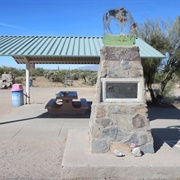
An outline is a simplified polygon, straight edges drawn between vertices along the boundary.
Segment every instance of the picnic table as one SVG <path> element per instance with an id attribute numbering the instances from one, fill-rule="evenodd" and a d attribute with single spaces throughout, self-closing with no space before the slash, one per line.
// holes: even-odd
<path id="1" fill-rule="evenodd" d="M 74 99 L 78 99 L 78 96 L 77 91 L 60 91 L 57 95 L 56 93 L 56 97 L 52 99 L 46 104 L 45 109 L 47 109 L 50 114 L 85 114 L 87 110 L 89 107 L 87 102 L 85 98 L 81 98 L 80 101 L 73 101 Z"/>

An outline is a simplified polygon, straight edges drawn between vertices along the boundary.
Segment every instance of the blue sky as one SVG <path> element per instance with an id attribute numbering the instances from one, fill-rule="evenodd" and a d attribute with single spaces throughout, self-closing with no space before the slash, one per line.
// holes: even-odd
<path id="1" fill-rule="evenodd" d="M 123 0 L 119 1 L 115 0 L 0 0 L 0 35 L 42 35 L 53 36 L 51 35 L 60 36 L 102 36 L 103 30 L 102 17 L 104 13 L 110 9 L 115 8 L 119 8 L 124 7 L 131 12 L 133 16 L 135 21 L 139 24 L 143 23 L 146 18 L 150 18 L 154 19 L 159 17 L 165 20 L 169 18 L 173 21 L 180 13 L 180 0 L 162 0 L 164 1 L 156 0 Z M 25 68 L 25 65 L 19 65 L 10 57 L 0 57 L 0 66 L 9 66 L 19 68 Z M 79 65 L 75 66 L 69 65 L 38 65 L 35 67 L 41 67 L 50 69 L 59 67 L 62 68 L 68 68 L 79 67 Z"/>

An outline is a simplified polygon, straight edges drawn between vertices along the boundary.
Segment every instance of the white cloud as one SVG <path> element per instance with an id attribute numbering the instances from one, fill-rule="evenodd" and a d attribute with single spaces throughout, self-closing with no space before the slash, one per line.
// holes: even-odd
<path id="1" fill-rule="evenodd" d="M 24 29 L 21 27 L 12 25 L 0 22 L 0 26 L 7 27 L 15 29 Z"/>

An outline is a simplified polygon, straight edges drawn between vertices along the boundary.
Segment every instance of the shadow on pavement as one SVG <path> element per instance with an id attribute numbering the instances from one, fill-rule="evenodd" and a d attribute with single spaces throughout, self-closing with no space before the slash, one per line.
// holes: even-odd
<path id="1" fill-rule="evenodd" d="M 89 108 L 86 112 L 85 114 L 63 114 L 65 115 L 61 114 L 60 115 L 56 114 L 51 114 L 47 112 L 42 114 L 39 116 L 37 117 L 42 118 L 90 118 L 91 111 L 91 107 L 92 103 L 91 101 L 86 102 L 88 103 Z"/>
<path id="2" fill-rule="evenodd" d="M 158 137 L 159 136 L 155 133 L 154 132 L 152 128 L 151 132 L 153 137 L 154 143 L 154 149 L 155 153 L 160 150 L 164 143 L 164 141 Z"/>
<path id="3" fill-rule="evenodd" d="M 178 142 L 180 139 L 180 126 L 178 125 L 176 126 L 171 126 L 164 128 L 153 128 L 151 129 L 152 135 L 154 139 L 154 144 L 155 152 L 156 152 L 160 149 L 164 142 L 166 142 L 169 146 L 173 148 Z M 148 106 L 148 117 L 150 121 L 159 120 L 164 120 L 162 121 L 171 120 L 180 120 L 180 110 L 174 106 L 172 105 L 168 106 Z"/>
<path id="4" fill-rule="evenodd" d="M 162 120 L 169 119 L 173 119 L 180 120 L 180 110 L 174 106 L 168 107 L 161 107 L 157 106 L 159 107 L 148 107 L 148 117 L 150 121 L 152 121 L 158 119 L 164 119 Z"/>
<path id="5" fill-rule="evenodd" d="M 91 110 L 92 101 L 91 103 L 89 100 L 88 105 L 89 105 L 89 109 L 87 110 L 85 114 L 70 114 L 66 115 L 68 114 L 63 115 L 62 113 L 62 115 L 50 114 L 48 112 L 40 114 L 39 116 L 31 117 L 29 118 L 19 119 L 11 121 L 0 122 L 0 125 L 3 125 L 13 123 L 21 122 L 25 121 L 34 120 L 40 118 L 70 118 L 74 119 L 72 118 L 88 119 L 90 118 Z"/>
<path id="6" fill-rule="evenodd" d="M 173 148 L 176 145 L 180 139 L 180 126 L 170 126 L 166 128 L 153 128 L 152 131 L 151 129 L 154 140 L 154 145 L 155 151 L 158 151 L 161 147 L 164 142 L 166 142 L 169 146 Z"/>
<path id="7" fill-rule="evenodd" d="M 20 119 L 19 119 L 11 121 L 0 122 L 0 125 L 2 125 L 14 123 L 26 121 L 32 120 L 38 118 L 39 116 L 35 117 L 28 118 Z"/>

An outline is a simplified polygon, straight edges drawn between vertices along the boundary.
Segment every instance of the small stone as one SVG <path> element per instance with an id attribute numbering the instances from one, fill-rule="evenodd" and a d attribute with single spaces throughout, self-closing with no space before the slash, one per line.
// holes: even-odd
<path id="1" fill-rule="evenodd" d="M 108 127 L 102 130 L 103 135 L 102 133 L 103 137 L 104 138 L 110 138 L 111 140 L 115 140 L 117 133 L 117 127 L 113 126 L 112 127 Z"/>
<path id="2" fill-rule="evenodd" d="M 94 128 L 93 129 L 91 133 L 94 138 L 98 138 L 100 135 L 100 130 L 98 126 L 96 125 L 92 127 Z"/>
<path id="3" fill-rule="evenodd" d="M 133 156 L 136 157 L 141 157 L 142 156 L 141 149 L 140 147 L 137 147 L 133 149 L 132 152 Z"/>
<path id="4" fill-rule="evenodd" d="M 95 139 L 92 141 L 92 153 L 105 153 L 109 150 L 109 146 L 107 142 L 105 141 L 107 140 Z"/>
<path id="5" fill-rule="evenodd" d="M 154 148 L 153 144 L 147 144 L 142 146 L 141 145 L 141 149 L 143 153 L 149 153 L 153 154 L 154 152 Z"/>
<path id="6" fill-rule="evenodd" d="M 143 136 L 140 136 L 139 140 L 140 138 L 140 143 L 139 141 L 140 145 L 146 144 L 148 141 L 148 140 L 146 135 L 141 135 Z"/>
<path id="7" fill-rule="evenodd" d="M 139 141 L 138 137 L 136 133 L 132 133 L 134 134 L 131 134 L 129 138 L 125 141 L 126 144 L 131 145 L 133 143 L 138 144 L 139 142 Z"/>
<path id="8" fill-rule="evenodd" d="M 114 150 L 114 155 L 117 157 L 124 157 L 125 155 L 117 150 Z"/>
<path id="9" fill-rule="evenodd" d="M 113 152 L 116 150 L 117 150 L 124 154 L 127 154 L 131 152 L 131 149 L 129 145 L 122 142 L 112 142 L 110 145 L 110 151 Z"/>
<path id="10" fill-rule="evenodd" d="M 144 116 L 143 116 L 139 114 L 137 114 L 133 119 L 133 127 L 134 129 L 141 128 L 145 126 L 145 120 Z"/>
<path id="11" fill-rule="evenodd" d="M 141 109 L 137 109 L 136 112 L 139 113 L 147 113 L 148 109 L 146 108 L 139 108 Z"/>
<path id="12" fill-rule="evenodd" d="M 114 104 L 113 109 L 111 106 L 112 111 L 111 109 L 112 113 L 113 114 L 119 114 L 120 112 L 120 107 L 115 105 Z M 109 107 L 109 109 L 110 109 L 110 108 Z"/>
<path id="13" fill-rule="evenodd" d="M 113 123 L 118 125 L 118 128 L 119 126 L 122 130 L 126 131 L 127 130 L 132 130 L 133 128 L 132 122 L 130 118 L 126 118 L 128 117 L 124 115 L 124 116 L 120 114 L 115 114 L 111 116 L 112 122 L 115 122 Z"/>
<path id="14" fill-rule="evenodd" d="M 98 124 L 103 126 L 104 128 L 110 125 L 111 123 L 110 119 L 97 119 L 96 121 Z"/>
<path id="15" fill-rule="evenodd" d="M 103 108 L 97 108 L 97 112 L 96 117 L 99 118 L 105 117 L 105 109 Z"/>
<path id="16" fill-rule="evenodd" d="M 123 70 L 127 70 L 131 68 L 132 67 L 131 63 L 127 60 L 126 59 L 122 59 L 122 62 L 121 60 L 120 64 Z"/>
<path id="17" fill-rule="evenodd" d="M 115 136 L 115 141 L 120 141 L 124 139 L 125 135 L 126 134 L 124 130 L 118 128 L 117 131 L 116 138 Z"/>

